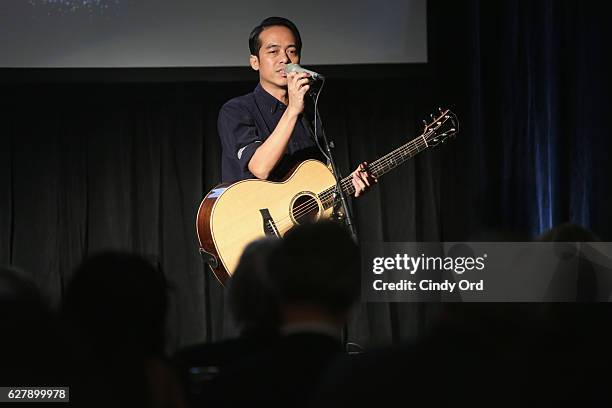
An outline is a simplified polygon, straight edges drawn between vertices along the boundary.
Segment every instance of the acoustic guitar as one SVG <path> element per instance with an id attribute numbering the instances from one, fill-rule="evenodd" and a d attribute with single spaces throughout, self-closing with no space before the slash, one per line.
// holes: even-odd
<path id="1" fill-rule="evenodd" d="M 224 285 L 233 273 L 244 249 L 253 240 L 266 236 L 281 237 L 294 226 L 304 223 L 329 218 L 337 202 L 336 195 L 336 181 L 329 167 L 318 160 L 307 160 L 299 164 L 281 183 L 255 179 L 242 180 L 232 184 L 221 184 L 212 189 L 205 197 L 199 206 L 196 223 L 196 228 L 200 246 L 200 252 L 220 283 Z M 449 110 L 440 109 L 438 115 L 432 115 L 432 121 L 425 124 L 422 134 L 378 159 L 367 166 L 370 174 L 378 178 L 423 151 L 444 142 L 457 133 L 459 124 L 456 115 Z M 340 185 L 348 196 L 355 193 L 351 174 L 341 180 Z"/>

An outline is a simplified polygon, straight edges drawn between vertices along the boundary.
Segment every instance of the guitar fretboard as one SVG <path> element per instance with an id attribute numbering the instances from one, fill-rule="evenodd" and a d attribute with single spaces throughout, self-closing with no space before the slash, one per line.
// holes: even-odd
<path id="1" fill-rule="evenodd" d="M 378 178 L 392 170 L 422 151 L 429 147 L 426 141 L 426 135 L 424 134 L 390 152 L 367 166 L 371 175 Z M 333 204 L 336 185 L 334 185 L 317 194 L 323 204 L 324 209 L 329 209 Z M 355 189 L 352 180 L 352 174 L 341 180 L 340 184 L 344 192 L 348 195 L 354 195 Z"/>

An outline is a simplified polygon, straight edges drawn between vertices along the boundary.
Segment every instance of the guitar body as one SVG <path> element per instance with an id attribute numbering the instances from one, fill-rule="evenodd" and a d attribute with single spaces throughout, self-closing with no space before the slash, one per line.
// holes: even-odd
<path id="1" fill-rule="evenodd" d="M 224 284 L 233 273 L 244 249 L 253 240 L 267 236 L 282 237 L 285 233 L 296 225 L 331 217 L 332 207 L 326 209 L 317 194 L 335 183 L 333 175 L 326 165 L 316 160 L 307 160 L 298 165 L 290 175 L 282 182 L 275 182 L 253 179 L 240 181 L 230 185 L 219 185 L 208 193 L 199 207 L 196 224 L 201 251 L 220 283 Z"/>

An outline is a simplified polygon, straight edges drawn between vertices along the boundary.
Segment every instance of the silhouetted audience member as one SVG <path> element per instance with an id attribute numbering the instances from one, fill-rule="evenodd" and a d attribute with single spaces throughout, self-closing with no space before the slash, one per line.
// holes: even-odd
<path id="1" fill-rule="evenodd" d="M 271 291 L 270 273 L 268 268 L 270 255 L 280 246 L 280 240 L 272 238 L 263 238 L 248 245 L 244 252 L 233 276 L 229 283 L 227 293 L 230 313 L 234 322 L 240 330 L 242 337 L 266 337 L 278 334 L 279 316 L 278 304 Z"/>
<path id="2" fill-rule="evenodd" d="M 442 407 L 455 406 L 537 407 L 582 406 L 595 406 L 610 399 L 607 375 L 601 375 L 610 364 L 612 313 L 609 303 L 569 303 L 447 303 L 431 330 L 416 342 L 365 353 L 359 356 L 338 360 L 326 374 L 311 406 L 316 408 L 359 405 L 391 406 L 399 399 L 405 405 Z M 566 241 L 596 241 L 596 237 L 588 231 L 576 225 L 566 224 L 544 234 L 539 240 Z M 561 254 L 574 247 L 560 246 Z M 586 293 L 594 294 L 591 287 Z"/>
<path id="3" fill-rule="evenodd" d="M 559 225 L 546 231 L 536 238 L 535 241 L 540 242 L 595 242 L 600 241 L 600 238 L 593 232 L 577 224 L 567 222 Z"/>
<path id="4" fill-rule="evenodd" d="M 215 342 L 194 345 L 178 351 L 174 359 L 190 400 L 194 406 L 204 405 L 218 398 L 223 399 L 224 395 L 219 394 L 214 378 L 220 373 L 251 355 L 274 346 L 278 341 L 279 310 L 274 297 L 270 290 L 269 274 L 267 265 L 269 254 L 280 244 L 280 240 L 272 238 L 262 238 L 247 245 L 229 282 L 227 289 L 228 305 L 231 318 L 240 331 L 240 336 Z"/>
<path id="5" fill-rule="evenodd" d="M 572 395 L 573 400 L 584 406 L 595 406 L 610 398 L 607 378 L 600 375 L 612 364 L 610 344 L 612 344 L 612 308 L 610 304 L 610 290 L 612 286 L 612 264 L 609 251 L 600 252 L 597 248 L 600 238 L 593 232 L 579 225 L 571 223 L 564 223 L 549 230 L 537 237 L 535 241 L 556 243 L 555 251 L 559 259 L 547 292 L 549 303 L 544 304 L 546 315 L 545 333 L 543 337 L 554 355 L 550 357 L 550 366 L 557 368 L 550 371 L 552 378 L 565 385 L 566 393 Z"/>
<path id="6" fill-rule="evenodd" d="M 570 223 L 565 223 L 547 231 L 535 239 L 536 242 L 556 242 L 554 249 L 557 264 L 546 294 L 546 300 L 561 302 L 591 302 L 600 300 L 608 301 L 610 294 L 610 279 L 603 275 L 598 278 L 594 265 L 587 257 L 583 249 L 571 243 L 600 241 L 598 237 L 592 232 L 578 225 Z"/>
<path id="7" fill-rule="evenodd" d="M 321 408 L 344 406 L 392 406 L 398 404 L 404 406 L 450 407 L 457 406 L 484 407 L 496 406 L 503 407 L 532 406 L 528 391 L 537 388 L 536 377 L 532 377 L 530 372 L 531 338 L 538 323 L 537 316 L 532 315 L 530 304 L 476 303 L 446 303 L 440 318 L 429 332 L 414 342 L 368 351 L 357 356 L 337 360 L 326 374 L 311 406 Z"/>
<path id="8" fill-rule="evenodd" d="M 10 268 L 0 268 L 0 385 L 5 386 L 66 386 L 68 382 L 69 361 L 66 356 L 66 350 L 62 343 L 57 320 L 36 286 L 22 271 Z"/>
<path id="9" fill-rule="evenodd" d="M 63 311 L 65 320 L 73 330 L 74 345 L 82 356 L 82 380 L 72 389 L 74 402 L 83 406 L 155 407 L 182 406 L 183 401 L 177 379 L 164 362 L 165 318 L 167 305 L 166 284 L 163 273 L 139 256 L 116 252 L 106 252 L 89 257 L 78 267 L 66 293 Z"/>
<path id="10" fill-rule="evenodd" d="M 558 377 L 550 374 L 559 369 L 565 357 L 555 344 L 547 344 L 546 309 L 538 304 L 504 303 L 446 303 L 429 332 L 414 342 L 367 352 L 359 356 L 337 360 L 326 374 L 311 406 L 319 408 L 324 407 L 367 405 L 389 406 L 399 399 L 405 405 L 442 407 L 451 406 L 551 406 L 561 404 L 568 395 L 553 394 L 551 384 L 563 384 L 567 390 L 568 381 L 558 381 Z M 496 232 L 488 236 L 494 240 L 516 240 Z M 566 377 L 572 377 L 572 373 L 566 373 Z"/>
<path id="11" fill-rule="evenodd" d="M 286 234 L 270 258 L 270 279 L 272 290 L 280 308 L 280 340 L 274 348 L 252 357 L 219 378 L 221 387 L 226 396 L 219 404 L 223 406 L 283 406 L 300 407 L 308 404 L 322 374 L 334 358 L 342 354 L 341 332 L 351 309 L 359 294 L 360 284 L 359 254 L 355 243 L 343 227 L 333 222 L 321 222 L 297 227 Z"/>

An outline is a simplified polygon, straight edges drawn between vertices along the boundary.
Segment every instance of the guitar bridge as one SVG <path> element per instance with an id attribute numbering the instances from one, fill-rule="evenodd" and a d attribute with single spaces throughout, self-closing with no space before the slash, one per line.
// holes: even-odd
<path id="1" fill-rule="evenodd" d="M 259 209 L 261 216 L 262 214 L 263 224 L 263 228 L 265 235 L 273 237 L 280 238 L 280 234 L 270 214 L 268 209 Z"/>

